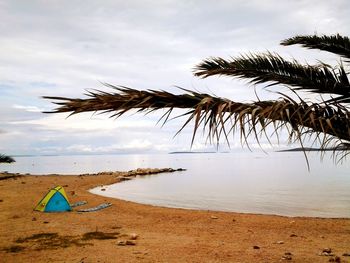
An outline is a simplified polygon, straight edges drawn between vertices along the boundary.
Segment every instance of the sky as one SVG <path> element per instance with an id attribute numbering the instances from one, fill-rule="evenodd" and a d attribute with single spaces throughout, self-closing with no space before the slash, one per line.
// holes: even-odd
<path id="1" fill-rule="evenodd" d="M 325 1 L 321 0 L 294 1 L 272 0 L 189 1 L 175 0 L 153 1 L 136 1 L 46 0 L 38 1 L 0 0 L 0 152 L 12 155 L 23 155 L 115 153 L 144 153 L 216 149 L 199 133 L 191 149 L 191 127 L 174 137 L 184 120 L 179 119 L 171 121 L 162 127 L 157 121 L 163 112 L 146 115 L 142 114 L 130 114 L 116 120 L 104 115 L 85 113 L 67 118 L 67 114 L 45 114 L 41 112 L 53 110 L 55 106 L 41 96 L 83 97 L 87 90 L 96 89 L 112 91 L 100 83 L 126 86 L 138 89 L 159 89 L 179 93 L 177 86 L 228 98 L 237 101 L 250 101 L 255 98 L 254 87 L 244 82 L 222 77 L 218 78 L 198 79 L 192 75 L 193 67 L 204 59 L 213 56 L 220 56 L 226 58 L 248 52 L 258 52 L 275 51 L 290 59 L 294 58 L 313 63 L 321 59 L 337 64 L 337 58 L 324 52 L 305 50 L 299 47 L 279 47 L 280 40 L 299 34 L 335 34 L 350 35 L 350 2 L 346 0 Z M 260 88 L 256 90 L 260 98 L 270 98 L 276 95 Z M 238 136 L 231 140 L 231 150 L 242 147 Z M 227 151 L 228 147 L 224 143 L 219 147 L 219 151 Z"/>

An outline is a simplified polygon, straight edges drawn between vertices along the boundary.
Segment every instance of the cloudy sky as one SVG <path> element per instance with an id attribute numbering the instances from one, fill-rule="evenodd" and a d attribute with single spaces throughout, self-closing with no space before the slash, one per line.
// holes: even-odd
<path id="1" fill-rule="evenodd" d="M 305 51 L 297 47 L 279 47 L 279 41 L 297 34 L 337 34 L 350 35 L 350 2 L 346 0 L 325 1 L 321 0 L 294 1 L 270 0 L 191 1 L 187 0 L 142 1 L 38 0 L 0 0 L 0 152 L 13 155 L 28 154 L 122 153 L 139 152 L 164 152 L 190 149 L 191 130 L 187 129 L 177 137 L 173 137 L 181 124 L 181 120 L 174 120 L 163 127 L 155 124 L 162 113 L 147 115 L 131 115 L 115 120 L 102 115 L 83 114 L 68 118 L 66 114 L 46 115 L 41 111 L 54 109 L 51 103 L 42 99 L 43 95 L 55 96 L 82 97 L 85 91 L 91 89 L 109 90 L 102 86 L 101 81 L 141 89 L 162 89 L 174 92 L 179 92 L 175 86 L 207 92 L 239 101 L 248 101 L 254 99 L 254 88 L 239 81 L 223 78 L 216 78 L 201 80 L 192 76 L 192 67 L 203 59 L 212 56 L 227 57 L 250 51 L 277 51 L 289 58 L 293 57 L 312 62 L 317 59 L 336 60 L 331 55 L 315 51 Z M 211 149 L 203 137 L 199 136 L 192 149 Z M 268 92 L 258 89 L 259 97 L 272 96 Z M 232 148 L 240 147 L 239 138 L 232 141 Z"/>

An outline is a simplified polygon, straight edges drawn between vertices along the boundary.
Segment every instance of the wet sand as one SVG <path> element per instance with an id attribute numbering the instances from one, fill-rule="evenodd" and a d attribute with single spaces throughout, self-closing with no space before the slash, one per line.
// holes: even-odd
<path id="1" fill-rule="evenodd" d="M 0 262 L 286 262 L 328 262 L 333 259 L 341 262 L 350 262 L 350 219 L 297 218 L 277 216 L 191 210 L 155 207 L 94 195 L 87 191 L 93 187 L 115 183 L 128 176 L 132 176 L 136 172 L 102 173 L 97 175 L 69 176 L 50 175 L 40 176 L 28 175 L 0 180 Z M 35 206 L 51 187 L 63 185 L 70 202 L 86 201 L 89 203 L 78 208 L 92 207 L 105 202 L 113 203 L 111 207 L 96 212 L 84 213 L 73 212 L 55 213 L 44 213 L 33 211 Z M 323 252 L 327 248 L 331 248 L 330 253 Z M 145 173 L 143 169 L 138 173 Z"/>

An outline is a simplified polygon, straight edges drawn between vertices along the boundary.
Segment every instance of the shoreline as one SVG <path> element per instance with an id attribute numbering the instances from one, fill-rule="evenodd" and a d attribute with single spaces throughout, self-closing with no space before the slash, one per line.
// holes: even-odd
<path id="1" fill-rule="evenodd" d="M 100 185 L 109 185 L 134 176 L 136 172 L 150 174 L 142 168 L 135 171 L 123 172 L 109 172 L 92 175 L 28 175 L 0 180 L 0 214 L 2 219 L 0 223 L 0 254 L 5 262 L 30 262 L 34 258 L 39 262 L 55 261 L 76 262 L 165 262 L 277 262 L 290 259 L 294 262 L 327 262 L 332 258 L 340 257 L 342 262 L 350 262 L 350 256 L 343 256 L 350 252 L 350 218 L 297 217 L 229 212 L 212 211 L 162 207 L 140 204 L 92 194 L 87 190 Z M 61 213 L 41 213 L 32 210 L 51 187 L 62 185 L 65 189 L 70 203 L 86 200 L 89 203 L 81 208 L 92 207 L 104 202 L 112 203 L 111 207 L 96 212 L 84 213 L 73 212 Z M 103 233 L 111 239 L 84 239 L 88 233 Z M 330 248 L 331 252 L 325 255 L 324 248 Z M 127 241 L 134 245 L 125 245 Z"/>

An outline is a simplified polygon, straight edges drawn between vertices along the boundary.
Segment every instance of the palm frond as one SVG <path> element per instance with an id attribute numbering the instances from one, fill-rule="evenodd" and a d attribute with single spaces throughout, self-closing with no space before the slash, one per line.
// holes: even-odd
<path id="1" fill-rule="evenodd" d="M 337 34 L 328 36 L 326 35 L 319 36 L 317 35 L 300 35 L 290 38 L 283 40 L 280 44 L 285 46 L 299 44 L 304 47 L 311 49 L 318 49 L 330 52 L 341 56 L 345 58 L 349 61 L 350 57 L 350 38 Z"/>
<path id="2" fill-rule="evenodd" d="M 177 95 L 164 91 L 157 91 L 151 90 L 141 91 L 125 87 L 118 87 L 107 85 L 114 88 L 117 92 L 111 93 L 99 91 L 89 92 L 87 99 L 79 99 L 47 96 L 43 98 L 52 100 L 59 106 L 50 113 L 64 112 L 72 114 L 94 111 L 105 113 L 109 113 L 111 117 L 118 117 L 131 110 L 136 110 L 140 112 L 150 112 L 161 109 L 168 109 L 167 113 L 163 115 L 166 123 L 173 108 L 188 109 L 182 116 L 189 116 L 180 131 L 191 122 L 194 122 L 193 143 L 194 137 L 200 126 L 206 131 L 209 137 L 217 142 L 223 136 L 228 140 L 228 135 L 238 129 L 242 140 L 246 143 L 249 137 L 254 137 L 258 142 L 263 134 L 269 140 L 266 130 L 268 126 L 272 126 L 276 133 L 285 126 L 289 131 L 290 139 L 302 141 L 303 137 L 312 134 L 321 142 L 321 147 L 326 147 L 330 141 L 323 139 L 323 135 L 330 136 L 334 139 L 338 138 L 341 143 L 350 142 L 350 113 L 346 108 L 336 104 L 328 105 L 322 105 L 314 103 L 298 102 L 286 97 L 276 101 L 259 101 L 252 103 L 243 103 L 186 90 L 184 94 Z"/>
<path id="3" fill-rule="evenodd" d="M 12 158 L 12 157 L 1 154 L 0 155 L 0 163 L 12 163 L 16 161 Z"/>
<path id="4" fill-rule="evenodd" d="M 194 69 L 194 75 L 205 78 L 216 75 L 222 75 L 244 79 L 249 79 L 251 83 L 255 84 L 266 83 L 270 83 L 269 86 L 279 84 L 284 84 L 289 86 L 294 90 L 306 90 L 317 93 L 327 93 L 341 95 L 333 100 L 342 100 L 342 102 L 350 102 L 350 85 L 348 77 L 342 65 L 340 65 L 336 70 L 325 64 L 315 65 L 317 66 L 307 65 L 303 65 L 295 61 L 287 61 L 278 55 L 267 53 L 268 54 L 254 55 L 250 54 L 241 56 L 230 60 L 226 60 L 222 58 L 210 58 L 197 65 Z"/>

